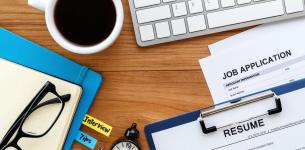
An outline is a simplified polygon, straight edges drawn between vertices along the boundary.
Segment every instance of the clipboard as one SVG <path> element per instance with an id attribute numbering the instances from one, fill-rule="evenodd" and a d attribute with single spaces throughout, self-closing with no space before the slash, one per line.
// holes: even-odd
<path id="1" fill-rule="evenodd" d="M 188 113 L 172 118 L 145 126 L 145 132 L 148 143 L 151 150 L 165 150 L 165 148 L 178 150 L 181 148 L 173 148 L 174 144 L 170 141 L 176 141 L 176 143 L 182 147 L 181 149 L 187 149 L 191 150 L 206 149 L 220 150 L 222 146 L 214 148 L 206 148 L 204 143 L 219 143 L 226 146 L 235 144 L 234 142 L 225 144 L 227 140 L 205 140 L 209 138 L 201 138 L 207 136 L 212 138 L 217 136 L 215 134 L 222 134 L 223 138 L 226 130 L 217 131 L 219 130 L 233 125 L 251 121 L 257 118 L 265 116 L 270 120 L 274 120 L 281 119 L 281 116 L 285 116 L 287 106 L 285 106 L 288 102 L 287 100 L 291 94 L 298 93 L 297 91 L 304 90 L 302 94 L 305 96 L 305 79 L 303 79 L 283 85 L 252 94 L 241 98 L 228 101 L 223 103 L 208 107 Z M 221 114 L 227 116 L 216 123 L 210 122 L 206 120 Z M 251 108 L 248 112 L 244 113 L 248 117 L 241 120 L 233 120 L 240 115 L 241 109 L 245 110 Z M 281 97 L 285 97 L 285 104 L 282 104 Z M 194 144 L 182 143 L 184 141 L 190 141 Z M 188 140 L 174 140 L 178 138 L 183 139 L 188 139 Z M 297 122 L 301 123 L 305 122 L 305 120 Z M 195 147 L 201 144 L 203 147 Z M 255 109 L 259 112 L 254 113 Z M 245 138 L 241 141 L 250 139 Z M 295 106 L 289 106 L 294 109 Z M 232 113 L 227 113 L 228 111 L 232 111 Z M 182 141 L 181 144 L 177 141 Z M 305 108 L 304 110 L 304 117 L 305 115 Z M 227 134 L 228 137 L 232 135 Z M 300 97 L 301 102 L 302 97 Z"/>

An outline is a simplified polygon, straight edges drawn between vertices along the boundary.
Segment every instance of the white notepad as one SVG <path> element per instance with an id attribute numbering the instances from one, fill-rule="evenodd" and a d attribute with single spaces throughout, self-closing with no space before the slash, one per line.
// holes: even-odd
<path id="1" fill-rule="evenodd" d="M 56 90 L 60 95 L 71 94 L 71 97 L 69 101 L 65 103 L 64 109 L 58 120 L 54 126 L 46 136 L 39 138 L 22 138 L 17 144 L 24 150 L 57 150 L 62 149 L 67 135 L 76 109 L 82 93 L 82 89 L 80 86 L 51 76 L 14 63 L 8 61 L 0 58 L 0 142 L 4 136 L 16 119 L 33 98 L 48 80 L 56 86 Z M 40 124 L 33 124 L 33 127 L 39 128 Z M 40 123 L 45 123 L 42 119 Z"/>

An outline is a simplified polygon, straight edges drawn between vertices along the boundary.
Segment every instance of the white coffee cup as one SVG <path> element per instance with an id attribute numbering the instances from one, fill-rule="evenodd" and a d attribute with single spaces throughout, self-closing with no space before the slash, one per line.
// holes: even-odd
<path id="1" fill-rule="evenodd" d="M 123 24 L 124 17 L 123 8 L 121 0 L 112 0 L 114 4 L 116 11 L 116 22 L 114 27 L 111 33 L 106 39 L 95 45 L 91 46 L 82 46 L 75 44 L 64 38 L 55 25 L 54 14 L 55 7 L 58 0 L 28 0 L 29 5 L 34 7 L 43 11 L 45 11 L 45 17 L 47 26 L 49 31 L 53 38 L 59 45 L 68 50 L 75 53 L 82 54 L 91 54 L 99 52 L 106 49 L 107 48 L 112 45 L 119 35 L 121 31 Z"/>

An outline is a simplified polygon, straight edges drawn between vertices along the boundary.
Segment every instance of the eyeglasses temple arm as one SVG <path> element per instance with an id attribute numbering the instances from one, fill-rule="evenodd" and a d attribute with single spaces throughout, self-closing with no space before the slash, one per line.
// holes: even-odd
<path id="1" fill-rule="evenodd" d="M 42 103 L 38 105 L 32 109 L 32 112 L 42 107 L 47 105 L 59 103 L 57 99 L 58 98 L 53 98 L 55 99 L 51 99 Z M 63 95 L 62 94 L 61 99 L 63 102 L 64 103 L 68 102 L 70 100 L 71 96 L 71 94 L 65 94 L 67 95 Z"/>

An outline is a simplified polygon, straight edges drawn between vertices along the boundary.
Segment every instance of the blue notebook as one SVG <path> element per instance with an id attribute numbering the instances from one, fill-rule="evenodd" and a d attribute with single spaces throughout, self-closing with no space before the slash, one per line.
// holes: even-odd
<path id="1" fill-rule="evenodd" d="M 208 149 L 205 142 L 213 143 L 217 143 L 215 140 L 203 140 L 204 138 L 203 130 L 200 126 L 199 119 L 201 111 L 197 110 L 192 112 L 191 112 L 168 119 L 145 126 L 145 132 L 148 143 L 151 150 L 166 150 L 170 147 L 175 150 L 186 149 Z M 283 85 L 249 95 L 251 96 L 268 91 L 271 91 L 277 95 L 281 98 L 282 95 L 286 94 L 285 98 L 294 99 L 286 95 L 289 94 L 294 94 L 298 92 L 302 92 L 303 96 L 298 96 L 300 97 L 296 98 L 302 101 L 305 94 L 305 79 L 301 79 L 303 80 L 296 81 Z M 237 99 L 218 104 L 214 106 L 218 106 L 230 104 L 241 100 L 243 99 Z M 225 140 L 219 139 L 218 143 L 222 144 L 226 142 L 227 139 L 223 138 Z M 301 109 L 293 107 L 293 109 L 304 110 L 304 105 Z M 287 105 L 283 105 L 283 110 L 286 110 Z M 185 143 L 175 140 L 180 138 Z M 229 114 L 229 116 L 235 115 L 237 116 L 241 114 Z M 249 111 L 251 116 L 254 111 Z M 255 106 L 254 110 L 258 108 Z M 203 147 L 199 147 L 199 145 Z M 212 108 L 213 107 L 207 107 Z M 259 131 L 256 132 L 259 133 Z"/>
<path id="2" fill-rule="evenodd" d="M 16 63 L 50 75 L 70 82 L 79 85 L 83 88 L 83 93 L 78 106 L 68 134 L 64 146 L 63 150 L 70 150 L 73 143 L 76 138 L 84 117 L 88 111 L 102 83 L 102 76 L 86 67 L 78 64 L 45 48 L 40 46 L 17 35 L 2 28 L 0 28 L 0 57 Z"/>

